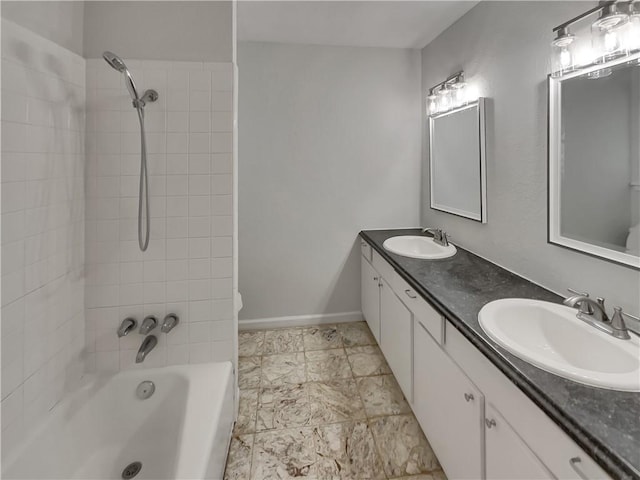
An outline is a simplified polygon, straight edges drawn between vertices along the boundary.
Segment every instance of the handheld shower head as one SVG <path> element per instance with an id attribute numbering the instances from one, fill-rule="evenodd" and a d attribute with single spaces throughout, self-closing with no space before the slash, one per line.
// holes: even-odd
<path id="1" fill-rule="evenodd" d="M 103 52 L 103 57 L 108 64 L 118 71 L 122 73 L 127 70 L 126 65 L 122 59 L 112 52 L 108 51 Z"/>
<path id="2" fill-rule="evenodd" d="M 134 102 L 139 101 L 139 97 L 131 74 L 128 70 L 125 63 L 120 57 L 110 51 L 106 51 L 103 53 L 103 57 L 108 64 L 113 68 L 119 72 L 124 74 L 125 78 L 125 83 L 131 97 Z"/>

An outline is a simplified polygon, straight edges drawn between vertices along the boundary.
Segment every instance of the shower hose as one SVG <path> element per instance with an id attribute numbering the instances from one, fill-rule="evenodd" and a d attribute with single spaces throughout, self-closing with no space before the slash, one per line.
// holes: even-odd
<path id="1" fill-rule="evenodd" d="M 150 215 L 147 166 L 147 155 L 146 140 L 144 122 L 144 109 L 140 106 L 136 106 L 140 123 L 141 139 L 141 164 L 140 169 L 139 192 L 138 219 L 138 241 L 141 251 L 145 252 L 149 244 L 150 232 Z M 143 202 L 144 204 L 144 210 L 145 224 L 143 229 Z"/>

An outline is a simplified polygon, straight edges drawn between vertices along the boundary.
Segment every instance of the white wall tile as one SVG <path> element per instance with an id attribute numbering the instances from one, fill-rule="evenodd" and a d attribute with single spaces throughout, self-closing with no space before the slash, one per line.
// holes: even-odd
<path id="1" fill-rule="evenodd" d="M 228 304 L 232 282 L 232 137 L 231 92 L 233 81 L 231 64 L 204 64 L 196 62 L 129 61 L 139 82 L 157 89 L 162 100 L 147 106 L 146 121 L 151 200 L 151 241 L 147 252 L 140 252 L 137 239 L 138 179 L 140 159 L 139 124 L 123 87 L 101 78 L 107 67 L 98 59 L 86 78 L 89 94 L 87 148 L 93 151 L 87 169 L 88 200 L 86 208 L 87 271 L 91 280 L 86 292 L 87 318 L 86 341 L 92 346 L 86 360 L 98 371 L 141 367 L 133 362 L 141 340 L 138 335 L 116 339 L 115 330 L 123 318 L 132 314 L 140 321 L 145 314 L 155 314 L 161 321 L 165 312 L 177 311 L 182 321 L 167 335 L 158 336 L 160 342 L 142 366 L 204 362 L 222 358 L 220 351 L 226 351 L 230 360 L 233 349 L 225 321 L 232 323 L 233 311 Z M 11 108 L 14 116 L 21 118 L 22 106 L 17 102 Z M 213 348 L 214 342 L 228 342 L 229 349 Z M 14 167 L 14 176 L 20 178 L 20 168 Z M 12 270 L 21 270 L 19 265 L 9 265 Z M 36 258 L 40 250 L 32 249 Z"/>
<path id="2" fill-rule="evenodd" d="M 84 320 L 84 216 L 85 188 L 83 171 L 85 164 L 84 133 L 86 97 L 83 80 L 87 64 L 81 57 L 10 22 L 2 20 L 2 217 L 2 346 L 1 377 L 3 448 L 8 449 L 44 419 L 49 409 L 63 394 L 67 386 L 75 384 L 82 371 L 80 353 L 85 347 Z M 112 272 L 104 271 L 105 282 Z M 54 72 L 52 65 L 63 67 Z M 98 185 L 104 192 L 105 184 Z M 98 148 L 97 142 L 88 142 Z M 25 48 L 31 53 L 24 56 Z"/>

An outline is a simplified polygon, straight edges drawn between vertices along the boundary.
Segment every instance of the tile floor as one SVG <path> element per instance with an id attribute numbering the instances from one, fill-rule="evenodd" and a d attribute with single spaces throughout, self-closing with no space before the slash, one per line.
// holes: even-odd
<path id="1" fill-rule="evenodd" d="M 437 460 L 365 322 L 327 326 L 239 332 L 239 379 L 241 394 L 238 418 L 228 457 L 225 479 L 269 480 L 302 477 L 314 479 L 379 479 L 446 480 Z"/>

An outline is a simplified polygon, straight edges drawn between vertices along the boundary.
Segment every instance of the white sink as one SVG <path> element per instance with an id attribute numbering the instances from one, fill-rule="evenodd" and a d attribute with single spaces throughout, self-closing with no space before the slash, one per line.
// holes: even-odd
<path id="1" fill-rule="evenodd" d="M 478 316 L 480 326 L 491 339 L 516 356 L 544 370 L 574 381 L 588 385 L 616 390 L 640 392 L 640 344 L 637 337 L 632 334 L 630 340 L 617 339 L 576 318 L 576 309 L 548 302 L 526 299 L 504 299 L 489 303 L 482 308 Z"/>
<path id="2" fill-rule="evenodd" d="M 438 244 L 431 237 L 419 236 L 396 236 L 385 240 L 383 244 L 383 248 L 393 253 L 403 256 L 421 259 L 440 259 L 453 256 L 456 252 L 456 247 L 451 244 L 445 247 Z"/>

